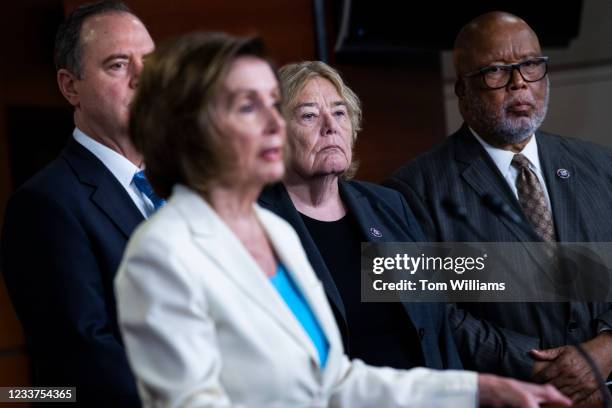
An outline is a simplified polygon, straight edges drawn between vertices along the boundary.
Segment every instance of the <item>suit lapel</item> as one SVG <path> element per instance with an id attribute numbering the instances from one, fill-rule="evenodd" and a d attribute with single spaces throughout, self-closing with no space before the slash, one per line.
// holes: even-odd
<path id="1" fill-rule="evenodd" d="M 114 224 L 128 239 L 136 226 L 145 219 L 126 191 L 114 176 L 99 159 L 72 138 L 70 138 L 68 145 L 63 152 L 63 157 L 71 167 L 82 184 L 90 186 L 93 190 L 90 197 L 92 201 Z"/>
<path id="2" fill-rule="evenodd" d="M 466 182 L 477 194 L 481 200 L 487 194 L 493 194 L 505 201 L 522 220 L 522 224 L 532 228 L 513 192 L 493 161 L 468 128 L 464 126 L 459 137 L 454 140 L 456 144 L 457 159 L 464 168 L 461 175 Z M 489 210 L 492 217 L 497 217 L 501 222 L 516 238 L 530 255 L 534 263 L 544 268 L 547 267 L 545 259 L 542 255 L 539 247 L 527 244 L 534 241 L 537 235 L 534 229 L 532 235 L 503 215 L 498 215 Z M 490 240 L 487 232 L 483 238 Z M 476 224 L 476 227 L 489 227 Z M 481 201 L 478 205 L 483 205 Z"/>
<path id="3" fill-rule="evenodd" d="M 512 191 L 508 185 L 506 180 L 497 168 L 485 150 L 471 133 L 465 124 L 458 133 L 458 137 L 454 141 L 456 148 L 456 159 L 459 163 L 459 168 L 463 179 L 476 193 L 481 200 L 485 195 L 490 194 L 500 198 L 505 202 L 529 225 L 519 204 Z M 503 225 L 520 241 L 532 241 L 519 226 L 514 223 L 503 216 L 495 215 L 499 218 Z"/>
<path id="4" fill-rule="evenodd" d="M 565 242 L 570 242 L 577 241 L 576 236 L 576 227 L 578 220 L 578 211 L 576 198 L 581 196 L 581 185 L 579 181 L 580 176 L 572 161 L 571 157 L 561 148 L 560 143 L 550 136 L 542 133 L 538 132 L 536 138 L 543 173 L 546 183 L 551 204 L 553 217 L 558 241 Z M 569 178 L 562 178 L 557 176 L 557 170 L 563 169 L 568 170 Z"/>
<path id="5" fill-rule="evenodd" d="M 309 337 L 259 266 L 236 236 L 207 203 L 196 194 L 184 187 L 180 186 L 175 189 L 173 201 L 193 231 L 195 242 L 201 247 L 203 252 L 229 277 L 240 290 L 270 316 L 293 338 L 303 347 L 307 349 L 312 358 L 318 363 L 318 353 Z M 265 230 L 270 234 L 269 226 L 260 218 Z"/>
<path id="6" fill-rule="evenodd" d="M 341 314 L 344 321 L 345 329 L 347 323 L 346 314 L 343 301 L 332 276 L 327 267 L 318 249 L 288 194 L 282 183 L 278 183 L 265 189 L 260 197 L 259 201 L 262 206 L 269 209 L 291 224 L 300 238 L 304 249 L 307 255 L 313 269 L 321 281 L 330 300 Z"/>
<path id="7" fill-rule="evenodd" d="M 361 232 L 360 241 L 381 242 L 389 241 L 390 232 L 378 223 L 378 217 L 376 217 L 374 210 L 370 204 L 369 200 L 361 193 L 346 182 L 341 181 L 339 188 L 342 199 L 349 211 L 349 213 L 356 221 Z"/>
<path id="8" fill-rule="evenodd" d="M 389 210 L 383 209 L 375 210 L 366 196 L 361 193 L 349 183 L 345 182 L 340 182 L 340 189 L 343 200 L 356 220 L 361 231 L 361 236 L 360 238 L 368 242 L 415 242 L 414 238 L 408 234 L 408 227 L 398 232 L 390 228 L 394 225 L 392 222 L 382 222 L 379 216 Z M 421 318 L 426 319 L 430 316 L 423 314 L 423 310 L 428 308 L 417 303 L 407 302 L 401 302 L 408 318 L 414 326 L 418 327 L 425 323 Z M 402 223 L 407 225 L 405 219 Z"/>
<path id="9" fill-rule="evenodd" d="M 337 326 L 320 284 L 306 258 L 298 255 L 303 252 L 300 241 L 288 240 L 284 233 L 273 228 L 274 223 L 264 222 L 269 237 L 275 249 L 277 254 L 306 300 L 316 318 L 328 341 L 330 347 L 340 347 L 341 340 L 338 334 Z M 260 220 L 265 220 L 269 215 L 264 214 L 263 211 L 259 210 Z M 318 352 L 312 347 L 312 349 L 315 353 L 317 363 L 319 363 Z M 308 344 L 312 346 L 312 341 L 308 337 Z"/>
<path id="10" fill-rule="evenodd" d="M 359 226 L 361 233 L 361 238 L 369 242 L 382 242 L 407 241 L 416 242 L 423 239 L 417 239 L 413 234 L 409 226 L 408 220 L 395 218 L 393 209 L 388 208 L 386 203 L 382 202 L 373 202 L 354 185 L 349 182 L 344 181 L 340 181 L 340 192 L 343 202 L 347 205 L 349 212 L 354 218 Z"/>

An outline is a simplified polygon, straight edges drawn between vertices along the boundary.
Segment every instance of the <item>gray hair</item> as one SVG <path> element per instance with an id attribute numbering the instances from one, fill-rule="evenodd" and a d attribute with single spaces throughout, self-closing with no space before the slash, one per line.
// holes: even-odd
<path id="1" fill-rule="evenodd" d="M 351 139 L 351 149 L 357 140 L 357 135 L 361 129 L 362 115 L 361 103 L 358 97 L 345 83 L 337 70 L 323 62 L 319 61 L 305 61 L 297 63 L 284 65 L 279 71 L 280 84 L 283 97 L 283 109 L 287 118 L 289 107 L 310 79 L 320 77 L 330 81 L 346 104 L 349 118 L 351 123 L 352 130 Z M 350 179 L 356 174 L 359 164 L 357 160 L 353 159 L 348 168 L 341 176 L 344 179 Z"/>

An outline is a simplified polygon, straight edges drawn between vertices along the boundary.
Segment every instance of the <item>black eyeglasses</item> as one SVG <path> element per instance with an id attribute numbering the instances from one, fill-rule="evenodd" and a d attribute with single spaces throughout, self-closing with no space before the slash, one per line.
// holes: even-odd
<path id="1" fill-rule="evenodd" d="M 492 65 L 464 75 L 467 78 L 481 76 L 486 87 L 490 89 L 498 89 L 506 87 L 511 81 L 513 71 L 517 69 L 525 82 L 535 82 L 541 80 L 546 76 L 548 67 L 548 57 L 543 56 L 529 59 L 520 63 L 503 65 Z"/>

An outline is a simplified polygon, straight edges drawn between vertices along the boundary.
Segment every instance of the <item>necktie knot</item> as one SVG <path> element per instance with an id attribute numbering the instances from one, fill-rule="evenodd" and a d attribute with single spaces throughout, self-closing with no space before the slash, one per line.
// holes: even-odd
<path id="1" fill-rule="evenodd" d="M 525 156 L 519 153 L 514 155 L 511 164 L 515 167 L 519 169 L 525 168 L 529 169 L 530 162 L 529 161 Z"/>
<path id="2" fill-rule="evenodd" d="M 163 206 L 166 201 L 155 194 L 155 193 L 151 185 L 145 176 L 144 171 L 142 170 L 134 174 L 133 179 L 135 185 L 141 193 L 148 197 L 151 202 L 152 202 L 155 209 L 156 210 Z"/>

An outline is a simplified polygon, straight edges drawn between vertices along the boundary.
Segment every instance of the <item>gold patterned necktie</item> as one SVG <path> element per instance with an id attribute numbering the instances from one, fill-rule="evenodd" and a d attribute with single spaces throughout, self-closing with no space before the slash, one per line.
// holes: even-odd
<path id="1" fill-rule="evenodd" d="M 519 201 L 524 213 L 540 237 L 547 242 L 552 242 L 556 240 L 555 235 L 555 231 L 551 211 L 549 207 L 541 184 L 538 179 L 537 175 L 529 168 L 529 161 L 523 154 L 515 154 L 511 163 L 514 167 L 518 169 L 518 175 L 516 181 L 516 185 Z"/>

